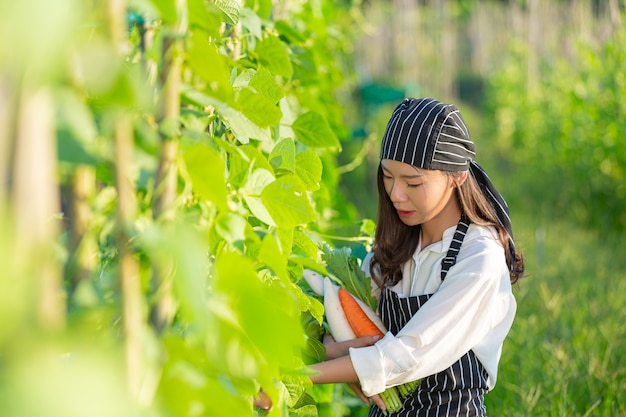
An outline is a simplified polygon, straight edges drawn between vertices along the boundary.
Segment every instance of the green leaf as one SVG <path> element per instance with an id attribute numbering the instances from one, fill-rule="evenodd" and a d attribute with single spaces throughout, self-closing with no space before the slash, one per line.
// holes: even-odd
<path id="1" fill-rule="evenodd" d="M 203 112 L 194 109 L 184 108 L 180 108 L 180 121 L 184 128 L 194 132 L 204 133 L 207 129 L 207 127 L 210 121 L 207 113 Z"/>
<path id="2" fill-rule="evenodd" d="M 234 0 L 214 0 L 215 5 L 223 12 L 226 18 L 227 22 L 232 25 L 236 25 L 238 23 L 240 14 L 240 5 L 238 1 Z"/>
<path id="3" fill-rule="evenodd" d="M 212 282 L 214 291 L 224 295 L 229 299 L 234 311 L 238 315 L 241 326 L 248 338 L 250 344 L 260 353 L 269 364 L 275 367 L 282 366 L 288 367 L 293 366 L 295 360 L 304 344 L 304 337 L 300 322 L 300 311 L 295 299 L 287 288 L 276 281 L 265 283 L 260 280 L 250 259 L 235 253 L 224 252 L 217 259 L 215 265 L 215 272 Z"/>
<path id="4" fill-rule="evenodd" d="M 209 90 L 214 97 L 227 102 L 233 95 L 229 77 L 229 67 L 226 60 L 226 57 L 219 52 L 215 45 L 211 44 L 205 34 L 201 32 L 193 32 L 189 39 L 190 45 L 188 49 L 186 58 L 190 68 L 194 71 L 194 73 L 207 83 Z"/>
<path id="5" fill-rule="evenodd" d="M 275 237 L 270 232 L 264 236 L 258 256 L 258 261 L 266 265 L 271 268 L 275 275 L 286 283 L 290 282 L 289 278 L 289 274 L 287 270 L 287 261 L 285 256 L 281 252 Z"/>
<path id="6" fill-rule="evenodd" d="M 300 230 L 301 229 L 295 228 L 293 235 L 294 253 L 303 255 L 312 259 L 317 259 L 318 255 L 318 246 L 307 234 Z"/>
<path id="7" fill-rule="evenodd" d="M 224 179 L 224 163 L 218 152 L 206 145 L 202 144 L 194 144 L 183 149 L 183 157 L 189 177 L 191 180 L 194 192 L 200 197 L 212 203 L 219 209 L 227 209 L 227 190 Z"/>
<path id="8" fill-rule="evenodd" d="M 240 20 L 243 28 L 245 29 L 255 37 L 258 39 L 262 39 L 262 23 L 260 17 L 250 9 L 245 7 L 240 10 Z"/>
<path id="9" fill-rule="evenodd" d="M 251 138 L 257 139 L 268 143 L 272 141 L 271 134 L 269 129 L 260 127 L 248 119 L 244 114 L 239 111 L 234 109 L 224 102 L 199 91 L 188 89 L 183 92 L 185 99 L 202 106 L 210 106 L 214 107 L 224 123 L 233 133 L 240 143 L 247 144 Z"/>
<path id="10" fill-rule="evenodd" d="M 234 246 L 239 247 L 246 239 L 246 229 L 250 228 L 250 226 L 244 218 L 234 213 L 225 211 L 220 213 L 217 217 L 214 226 L 217 233 L 226 241 Z"/>
<path id="11" fill-rule="evenodd" d="M 296 169 L 296 154 L 295 142 L 290 138 L 285 138 L 276 144 L 269 155 L 269 161 L 274 170 L 275 173 L 284 172 L 295 173 Z"/>
<path id="12" fill-rule="evenodd" d="M 261 197 L 263 191 L 274 179 L 273 175 L 268 171 L 264 169 L 254 169 L 248 177 L 247 181 L 240 190 L 252 214 L 260 220 L 269 225 L 276 226 L 276 223 L 268 211 L 266 206 Z"/>
<path id="13" fill-rule="evenodd" d="M 288 43 L 297 43 L 295 44 L 303 43 L 306 39 L 302 34 L 302 32 L 297 30 L 288 22 L 284 20 L 277 20 L 274 24 L 274 28 L 277 30 L 281 37 L 285 39 Z"/>
<path id="14" fill-rule="evenodd" d="M 339 284 L 368 305 L 375 310 L 377 306 L 377 302 L 371 294 L 371 279 L 366 277 L 360 266 L 356 257 L 352 255 L 350 247 L 332 248 L 325 243 L 322 247 L 322 259 L 326 264 L 327 270 L 339 280 Z"/>
<path id="15" fill-rule="evenodd" d="M 310 111 L 299 116 L 291 126 L 298 140 L 309 147 L 316 148 L 331 148 L 341 150 L 341 145 L 338 139 L 334 133 L 330 128 L 325 118 L 320 114 L 314 111 Z"/>
<path id="16" fill-rule="evenodd" d="M 291 228 L 312 221 L 316 220 L 316 214 L 307 196 L 305 187 L 301 180 L 295 175 L 284 175 L 265 187 L 261 195 L 263 203 L 273 219 L 279 227 Z"/>
<path id="17" fill-rule="evenodd" d="M 250 145 L 232 146 L 232 145 L 226 150 L 230 153 L 229 164 L 229 180 L 235 189 L 239 189 L 247 180 L 248 175 L 256 169 L 263 169 L 269 172 L 273 172 L 273 169 L 263 154 L 256 148 Z M 258 190 L 257 196 L 260 194 L 260 190 Z"/>
<path id="18" fill-rule="evenodd" d="M 284 91 L 268 70 L 264 68 L 259 68 L 249 82 L 249 87 L 254 88 L 258 93 L 267 97 L 275 103 L 277 103 L 284 95 Z"/>
<path id="19" fill-rule="evenodd" d="M 151 0 L 151 2 L 157 9 L 159 13 L 159 16 L 163 22 L 167 24 L 171 24 L 176 22 L 178 17 L 177 12 L 174 1 L 170 0 Z"/>
<path id="20" fill-rule="evenodd" d="M 210 36 L 214 38 L 220 38 L 219 30 L 222 20 L 221 11 L 213 3 L 202 0 L 187 0 L 189 21 L 191 28 L 199 27 Z"/>
<path id="21" fill-rule="evenodd" d="M 286 45 L 275 36 L 267 35 L 262 41 L 258 43 L 255 50 L 259 58 L 259 62 L 273 74 L 276 75 L 280 75 L 288 79 L 293 75 L 293 68 Z"/>
<path id="22" fill-rule="evenodd" d="M 322 177 L 323 165 L 318 155 L 313 150 L 309 149 L 296 154 L 296 173 L 303 182 L 308 191 L 314 191 L 319 189 Z"/>
<path id="23" fill-rule="evenodd" d="M 248 89 L 242 89 L 237 96 L 237 105 L 245 116 L 259 127 L 263 128 L 275 125 L 279 122 L 282 116 L 282 112 L 275 102 L 263 95 L 255 93 Z"/>

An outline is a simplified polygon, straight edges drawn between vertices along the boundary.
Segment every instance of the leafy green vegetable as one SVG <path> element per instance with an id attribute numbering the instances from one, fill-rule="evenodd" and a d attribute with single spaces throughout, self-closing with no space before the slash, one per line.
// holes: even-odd
<path id="1" fill-rule="evenodd" d="M 371 294 L 371 279 L 365 276 L 364 272 L 362 271 L 357 257 L 353 255 L 350 247 L 332 248 L 327 244 L 322 245 L 322 252 L 321 259 L 325 262 L 328 272 L 338 280 L 338 284 L 346 289 L 352 294 L 367 304 L 376 311 L 377 304 L 376 300 Z"/>

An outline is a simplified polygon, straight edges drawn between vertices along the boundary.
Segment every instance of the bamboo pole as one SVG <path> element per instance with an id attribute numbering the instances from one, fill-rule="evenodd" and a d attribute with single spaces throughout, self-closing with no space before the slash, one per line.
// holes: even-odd
<path id="1" fill-rule="evenodd" d="M 54 130 L 53 101 L 49 91 L 44 88 L 32 89 L 26 79 L 20 92 L 17 126 L 14 147 L 14 156 L 11 185 L 12 216 L 14 220 L 16 253 L 25 255 L 22 260 L 35 279 L 36 297 L 36 319 L 39 326 L 45 331 L 58 331 L 64 327 L 66 317 L 60 264 L 55 259 L 54 244 L 59 235 L 58 215 L 60 211 L 60 199 L 56 168 L 57 155 Z"/>
<path id="2" fill-rule="evenodd" d="M 122 309 L 126 354 L 127 380 L 129 391 L 135 398 L 139 398 L 141 387 L 141 379 L 144 367 L 144 361 L 142 345 L 142 336 L 144 328 L 144 321 L 142 309 L 143 302 L 138 262 L 135 258 L 135 252 L 130 242 L 136 214 L 135 188 L 132 176 L 133 157 L 134 151 L 133 118 L 128 109 L 116 109 L 114 115 L 115 173 L 117 193 L 117 214 L 118 220 L 116 241 L 119 252 L 119 275 L 123 300 Z M 108 0 L 107 4 L 109 36 L 112 44 L 122 59 L 127 49 L 127 40 L 125 34 L 125 22 L 127 7 L 125 0 Z"/>
<path id="3" fill-rule="evenodd" d="M 69 222 L 70 240 L 69 244 L 72 257 L 70 268 L 71 285 L 74 290 L 80 283 L 88 280 L 92 276 L 97 264 L 97 244 L 89 232 L 92 215 L 91 202 L 95 195 L 96 176 L 94 168 L 87 165 L 79 165 L 72 174 L 70 180 L 69 203 Z"/>
<path id="4" fill-rule="evenodd" d="M 169 123 L 178 125 L 180 116 L 180 91 L 182 68 L 182 35 L 187 31 L 186 0 L 176 0 L 176 8 L 178 12 L 179 19 L 171 37 L 164 38 L 162 56 L 163 67 L 160 77 L 162 86 L 160 123 Z M 153 208 L 154 219 L 170 224 L 174 216 L 174 208 L 177 195 L 178 174 L 177 159 L 179 147 L 179 136 L 162 136 L 159 161 L 156 177 L 156 187 Z M 151 322 L 157 332 L 161 332 L 174 316 L 176 310 L 176 306 L 172 283 L 171 267 L 153 265 L 153 269 L 151 287 L 157 301 L 152 308 L 150 314 Z M 174 131 L 179 132 L 177 127 Z"/>
<path id="5" fill-rule="evenodd" d="M 118 218 L 117 240 L 120 262 L 119 271 L 123 303 L 123 318 L 126 347 L 126 358 L 128 383 L 131 394 L 139 396 L 143 363 L 142 345 L 141 341 L 143 331 L 142 294 L 138 263 L 133 249 L 130 243 L 131 232 L 136 212 L 135 192 L 131 174 L 134 147 L 132 117 L 127 114 L 119 114 L 116 121 L 114 134 L 116 167 L 115 168 L 116 184 L 118 196 L 117 214 Z"/>

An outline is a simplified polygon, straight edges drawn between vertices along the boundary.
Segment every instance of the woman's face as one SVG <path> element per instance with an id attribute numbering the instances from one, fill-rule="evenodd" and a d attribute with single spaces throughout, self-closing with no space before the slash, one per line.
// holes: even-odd
<path id="1" fill-rule="evenodd" d="M 406 225 L 413 226 L 426 223 L 440 216 L 453 202 L 454 184 L 451 176 L 442 171 L 421 169 L 405 163 L 393 160 L 383 159 L 381 164 L 385 189 L 401 221 Z"/>

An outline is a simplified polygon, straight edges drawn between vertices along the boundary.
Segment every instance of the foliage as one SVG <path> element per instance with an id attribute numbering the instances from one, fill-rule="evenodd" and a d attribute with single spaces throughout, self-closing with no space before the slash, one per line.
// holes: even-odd
<path id="1" fill-rule="evenodd" d="M 490 135 L 498 138 L 493 143 L 503 161 L 511 161 L 518 184 L 514 187 L 518 205 L 542 213 L 566 213 L 573 220 L 601 230 L 626 230 L 626 219 L 623 207 L 626 200 L 625 170 L 626 144 L 623 137 L 626 130 L 624 100 L 626 96 L 626 52 L 623 47 L 626 31 L 618 27 L 615 33 L 599 46 L 580 38 L 575 55 L 570 59 L 554 55 L 543 60 L 539 78 L 535 83 L 528 81 L 526 63 L 528 51 L 521 43 L 513 47 L 507 64 L 495 72 L 490 82 L 489 100 L 486 125 L 495 126 Z"/>
<path id="2" fill-rule="evenodd" d="M 251 400 L 263 389 L 275 403 L 268 416 L 346 415 L 348 409 L 330 404 L 333 397 L 349 395 L 340 387 L 310 387 L 304 364 L 324 358 L 320 342 L 322 305 L 297 285 L 304 267 L 323 268 L 318 254 L 319 233 L 354 222 L 338 194 L 335 159 L 349 133 L 342 120 L 342 104 L 334 97 L 346 81 L 344 74 L 350 58 L 351 6 L 327 2 L 251 0 L 243 3 L 231 0 L 136 0 L 119 10 L 110 2 L 83 3 L 65 0 L 50 9 L 48 2 L 34 0 L 13 5 L 2 20 L 12 32 L 13 50 L 24 52 L 11 60 L 6 46 L 1 49 L 2 81 L 16 85 L 3 91 L 18 100 L 24 87 L 49 90 L 54 98 L 54 139 L 58 150 L 57 164 L 63 200 L 62 234 L 57 235 L 58 265 L 64 269 L 67 317 L 64 329 L 46 330 L 33 321 L 32 312 L 40 308 L 33 288 L 38 278 L 23 260 L 36 252 L 11 247 L 20 230 L 7 227 L 0 241 L 9 266 L 1 284 L 5 296 L 15 278 L 20 287 L 13 301 L 3 298 L 3 316 L 16 318 L 0 325 L 0 404 L 10 415 L 116 415 L 237 416 L 266 414 L 254 408 Z M 73 247 L 76 220 L 68 209 L 78 203 L 74 180 L 79 171 L 92 172 L 88 227 Z M 135 295 L 128 286 L 128 265 L 137 265 L 130 281 L 139 290 L 139 327 L 134 327 L 129 302 Z M 97 259 L 87 278 L 77 276 L 85 259 Z M 15 23 L 30 21 L 35 29 L 24 33 Z M 122 146 L 125 127 L 130 134 L 130 144 Z M 167 181 L 173 171 L 173 188 Z"/>
<path id="3" fill-rule="evenodd" d="M 523 242 L 527 261 L 527 277 L 513 288 L 518 304 L 517 315 L 510 334 L 505 342 L 495 390 L 486 396 L 487 412 L 491 415 L 524 416 L 528 414 L 546 416 L 592 416 L 605 417 L 623 415 L 626 411 L 626 370 L 623 365 L 626 353 L 625 330 L 621 323 L 626 319 L 623 306 L 626 301 L 624 258 L 616 255 L 624 240 L 621 234 L 599 234 L 561 219 L 539 224 L 532 212 L 518 217 L 518 241 Z"/>

